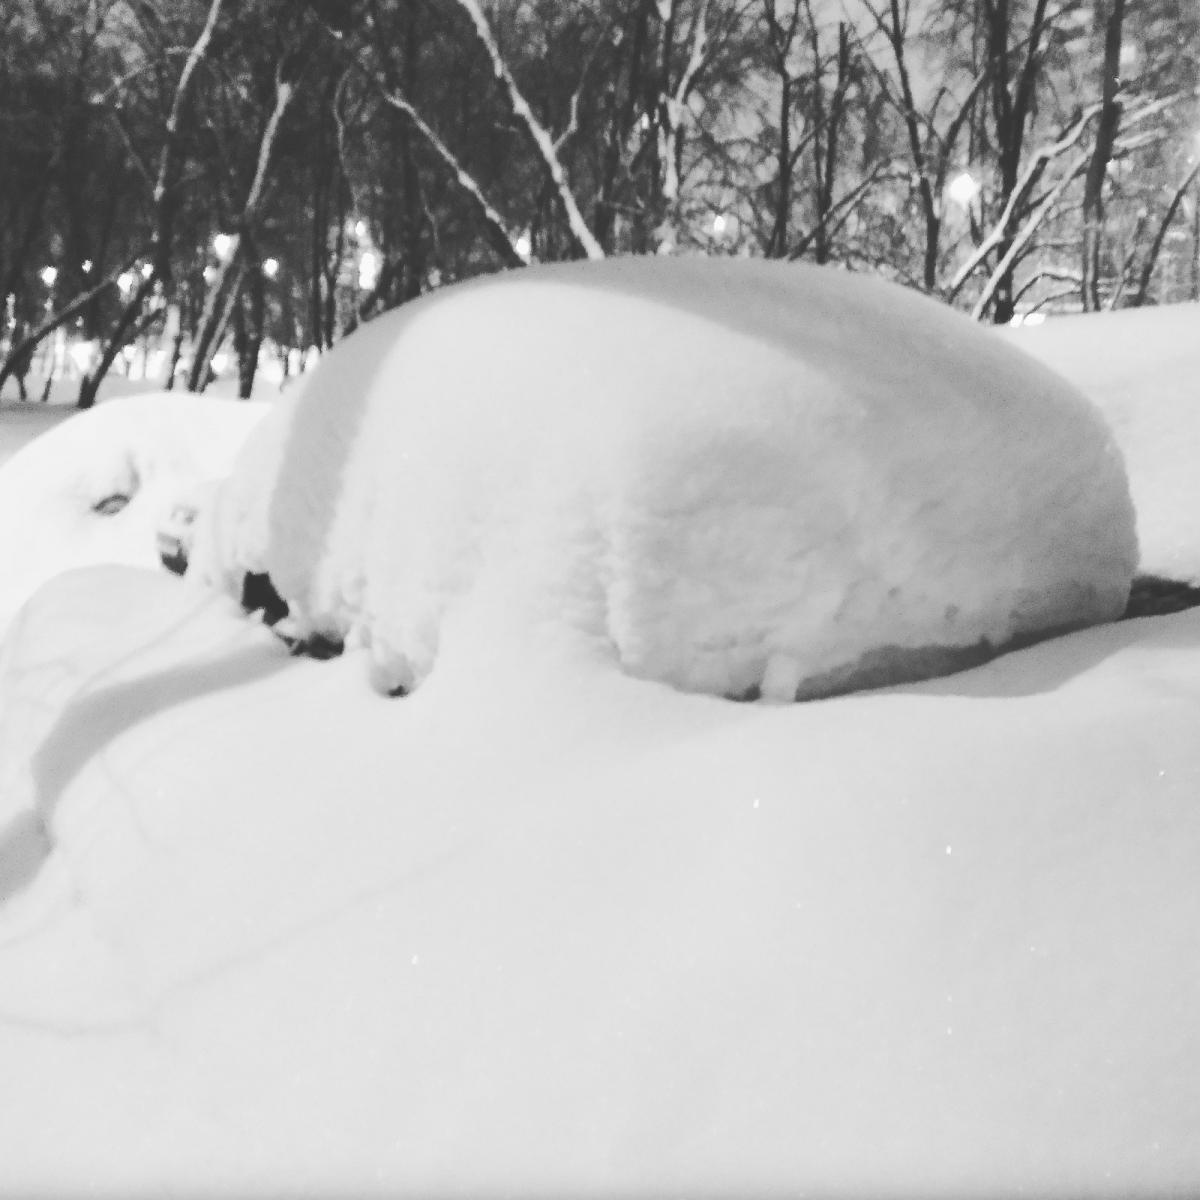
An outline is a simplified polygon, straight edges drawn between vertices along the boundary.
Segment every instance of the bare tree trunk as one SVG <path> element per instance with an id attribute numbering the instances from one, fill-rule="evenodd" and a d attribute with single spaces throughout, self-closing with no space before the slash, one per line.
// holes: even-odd
<path id="1" fill-rule="evenodd" d="M 180 126 L 196 71 L 208 52 L 224 0 L 211 0 L 202 30 L 190 49 L 175 89 L 165 131 L 153 193 L 154 228 L 151 243 L 151 271 L 142 280 L 121 315 L 96 368 L 83 376 L 77 403 L 80 409 L 93 406 L 100 385 L 115 359 L 137 330 L 147 327 L 159 314 L 152 314 L 149 321 L 143 322 L 141 315 L 143 307 L 159 282 L 165 290 L 171 276 L 175 217 L 178 204 L 178 185 L 181 171 Z"/>
<path id="2" fill-rule="evenodd" d="M 1001 203 L 1007 206 L 1016 189 L 1019 178 L 1027 123 L 1041 66 L 1041 41 L 1045 32 L 1047 0 L 1035 0 L 1025 60 L 1013 86 L 1011 60 L 1013 48 L 1011 44 L 1012 19 L 1008 0 L 984 0 L 988 32 L 988 63 L 991 76 L 995 133 L 998 153 L 1000 182 L 999 195 Z M 1006 265 L 1004 270 L 993 273 L 989 286 L 993 322 L 1007 324 L 1015 313 L 1014 270 L 1018 255 L 1012 253 L 1015 231 L 1005 225 L 997 247 L 998 261 Z"/>
<path id="3" fill-rule="evenodd" d="M 421 179 L 417 166 L 411 133 L 406 123 L 401 131 L 401 180 L 403 191 L 402 233 L 403 259 L 400 287 L 401 299 L 406 301 L 417 298 L 424 288 L 426 275 L 423 230 L 424 220 Z M 404 45 L 402 59 L 403 87 L 408 95 L 418 94 L 420 54 L 419 5 L 411 0 L 404 6 Z"/>
<path id="4" fill-rule="evenodd" d="M 649 17 L 654 0 L 639 0 L 633 15 L 633 34 L 622 38 L 622 44 L 629 41 L 628 77 L 625 89 L 619 99 L 615 80 L 610 93 L 599 187 L 594 209 L 593 225 L 597 238 L 607 253 L 616 250 L 616 209 L 618 184 L 625 162 L 624 147 L 637 118 L 644 88 L 643 79 L 644 60 L 649 29 Z M 637 228 L 634 232 L 634 246 L 640 250 L 648 240 L 645 229 Z M 647 116 L 643 107 L 640 115 Z"/>
<path id="5" fill-rule="evenodd" d="M 890 43 L 899 81 L 901 113 L 909 145 L 909 151 L 917 179 L 917 185 L 925 231 L 922 270 L 922 284 L 926 290 L 933 291 L 937 282 L 941 220 L 940 198 L 934 188 L 914 96 L 905 45 L 907 35 L 906 22 L 907 10 L 902 14 L 899 0 L 889 0 L 888 18 L 878 17 L 877 22 Z"/>
<path id="6" fill-rule="evenodd" d="M 1106 24 L 1101 110 L 1095 143 L 1085 179 L 1082 212 L 1083 227 L 1081 299 L 1084 311 L 1097 311 L 1102 307 L 1099 280 L 1104 229 L 1104 183 L 1121 117 L 1121 104 L 1117 97 L 1120 84 L 1120 60 L 1125 0 L 1113 0 Z"/>
<path id="7" fill-rule="evenodd" d="M 833 213 L 841 127 L 846 94 L 850 81 L 850 47 L 848 26 L 840 21 L 838 29 L 838 43 L 834 87 L 826 110 L 824 98 L 818 39 L 815 23 L 812 24 L 812 41 L 817 73 L 816 86 L 818 100 L 816 140 L 816 152 L 814 160 L 816 216 L 814 256 L 818 263 L 827 263 L 831 257 L 830 219 Z M 811 2 L 808 14 L 812 22 Z"/>
<path id="8" fill-rule="evenodd" d="M 791 73 L 789 57 L 799 24 L 800 0 L 793 0 L 786 29 L 781 22 L 773 0 L 762 0 L 763 15 L 775 70 L 779 77 L 778 136 L 775 153 L 777 168 L 771 203 L 772 213 L 771 230 L 765 248 L 765 256 L 769 258 L 787 257 L 789 250 L 794 168 L 797 158 L 792 143 L 792 127 L 795 80 Z"/>
<path id="9" fill-rule="evenodd" d="M 1190 298 L 1193 302 L 1200 301 L 1200 194 L 1193 203 L 1192 234 L 1192 242 L 1190 260 Z M 1193 170 L 1193 179 L 1196 174 Z"/>
<path id="10" fill-rule="evenodd" d="M 19 388 L 24 399 L 24 376 L 27 372 L 37 346 L 46 338 L 81 312 L 104 291 L 114 285 L 115 277 L 126 267 L 122 267 L 89 289 L 79 294 L 64 307 L 56 312 L 48 314 L 45 320 L 14 343 L 4 362 L 0 364 L 0 390 L 9 378 L 16 377 L 19 381 Z"/>
<path id="11" fill-rule="evenodd" d="M 1175 191 L 1159 226 L 1142 266 L 1137 290 L 1130 302 L 1130 307 L 1140 307 L 1146 303 L 1153 274 L 1168 230 L 1188 190 L 1200 174 L 1200 162 L 1196 162 L 1191 168 Z M 1200 224 L 1196 223 L 1200 215 L 1200 206 L 1193 213 L 1193 251 L 1191 271 L 1194 294 L 1197 289 L 1197 266 L 1196 252 L 1200 239 Z"/>
<path id="12" fill-rule="evenodd" d="M 276 71 L 275 102 L 260 139 L 255 173 L 244 202 L 230 254 L 219 268 L 207 294 L 203 313 L 194 342 L 194 355 L 187 383 L 188 391 L 201 392 L 209 380 L 211 358 L 218 347 L 239 295 L 241 284 L 247 269 L 257 273 L 260 269 L 253 231 L 257 224 L 272 154 L 282 120 L 295 94 L 295 84 L 284 78 L 282 60 Z"/>
<path id="13" fill-rule="evenodd" d="M 263 338 L 265 299 L 262 270 L 256 265 L 248 273 L 240 301 L 235 310 L 236 319 L 235 338 L 237 349 L 239 386 L 238 395 L 240 399 L 251 399 Z"/>

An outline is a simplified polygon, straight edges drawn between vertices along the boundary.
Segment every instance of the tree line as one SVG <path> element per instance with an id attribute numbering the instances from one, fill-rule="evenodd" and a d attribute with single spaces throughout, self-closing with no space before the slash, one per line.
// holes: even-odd
<path id="1" fill-rule="evenodd" d="M 203 390 L 220 347 L 229 347 L 246 395 L 267 345 L 294 369 L 297 347 L 326 348 L 362 321 L 451 280 L 537 261 L 631 253 L 748 254 L 884 273 L 997 323 L 1049 306 L 1087 310 L 1200 297 L 1200 6 L 1189 0 L 609 0 L 8 0 L 0 20 L 0 382 L 23 382 L 36 355 L 66 333 L 79 348 L 79 404 L 91 405 L 102 377 L 142 338 L 165 348 L 164 382 Z"/>

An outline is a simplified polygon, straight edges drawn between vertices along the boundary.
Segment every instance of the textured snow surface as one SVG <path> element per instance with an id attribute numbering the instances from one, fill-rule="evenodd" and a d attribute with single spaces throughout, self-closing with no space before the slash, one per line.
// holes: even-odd
<path id="1" fill-rule="evenodd" d="M 1069 378 L 1103 411 L 1124 454 L 1135 504 L 1143 572 L 1200 583 L 1200 504 L 1196 503 L 1195 479 L 1200 466 L 1200 304 L 1191 304 L 1052 318 L 1040 326 L 1020 328 L 1007 333 L 1013 343 Z"/>
<path id="2" fill-rule="evenodd" d="M 268 408 L 262 403 L 216 400 L 167 391 L 110 399 L 85 412 L 65 417 L 0 462 L 0 631 L 37 586 L 63 569 L 104 561 L 150 566 L 158 562 L 156 533 L 176 504 L 192 503 L 228 473 L 243 439 Z M 6 408 L 0 413 L 0 439 L 6 433 L 5 422 L 12 421 L 14 441 L 22 437 L 24 424 L 54 415 L 50 407 L 25 410 Z M 113 511 L 97 511 L 106 500 Z"/>
<path id="3" fill-rule="evenodd" d="M 935 682 L 806 705 L 741 705 L 649 686 L 560 645 L 453 640 L 426 686 L 404 700 L 384 700 L 362 686 L 363 652 L 325 663 L 294 659 L 223 597 L 202 597 L 167 574 L 108 567 L 66 575 L 38 593 L 6 644 L 0 689 L 6 867 L 40 828 L 53 850 L 0 913 L 0 1195 L 799 1196 L 1184 1196 L 1200 1190 L 1200 612 L 1100 626 Z"/>
<path id="4" fill-rule="evenodd" d="M 945 307 L 879 280 L 802 266 L 730 260 L 635 259 L 534 269 L 451 289 L 374 322 L 334 350 L 233 480 L 201 560 L 206 574 L 236 588 L 243 567 L 268 571 L 305 631 L 369 643 L 378 686 L 411 689 L 429 674 L 451 629 L 486 624 L 530 638 L 577 636 L 633 674 L 697 691 L 788 699 L 948 671 L 1016 639 L 1113 618 L 1123 610 L 1136 557 L 1132 510 L 1120 455 L 1096 410 L 1060 378 Z M 265 484 L 262 463 L 273 461 L 278 470 Z"/>

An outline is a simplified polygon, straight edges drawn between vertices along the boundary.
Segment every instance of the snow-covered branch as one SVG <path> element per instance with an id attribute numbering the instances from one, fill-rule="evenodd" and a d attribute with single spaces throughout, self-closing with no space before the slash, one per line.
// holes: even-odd
<path id="1" fill-rule="evenodd" d="M 557 151 L 554 138 L 538 119 L 513 77 L 503 57 L 490 25 L 477 0 L 457 0 L 471 19 L 481 42 L 488 53 L 497 80 L 502 84 L 513 112 L 522 123 L 542 159 L 564 209 L 572 235 L 589 259 L 605 258 L 604 251 L 583 216 Z"/>
<path id="2" fill-rule="evenodd" d="M 193 360 L 188 379 L 189 391 L 203 391 L 208 378 L 210 358 L 224 336 L 246 269 L 244 246 L 258 220 L 271 158 L 281 123 L 296 93 L 296 85 L 285 77 L 282 59 L 276 70 L 275 102 L 259 141 L 255 171 L 239 216 L 230 252 L 220 265 L 206 295 L 204 309 L 197 332 Z"/>
<path id="3" fill-rule="evenodd" d="M 445 166 L 456 183 L 471 200 L 484 226 L 489 241 L 509 268 L 525 266 L 528 260 L 521 252 L 502 215 L 489 201 L 475 179 L 440 137 L 406 98 L 398 93 L 381 87 L 380 94 L 385 101 L 405 116 Z"/>
<path id="4" fill-rule="evenodd" d="M 1082 152 L 1073 159 L 1071 166 L 1033 210 L 1017 233 L 1013 236 L 1006 252 L 995 266 L 972 311 L 972 316 L 979 320 L 996 291 L 997 286 L 1020 257 L 1031 238 L 1046 218 L 1053 210 L 1066 187 L 1085 171 L 1089 156 L 1088 152 Z"/>
<path id="5" fill-rule="evenodd" d="M 154 192 L 155 206 L 162 204 L 167 190 L 170 186 L 180 119 L 189 94 L 192 77 L 207 53 L 224 0 L 212 0 L 201 32 L 189 52 L 176 87 L 165 128 L 166 136 Z"/>
<path id="6" fill-rule="evenodd" d="M 1077 144 L 1091 119 L 1100 111 L 1100 104 L 1093 104 L 1081 112 L 1072 124 L 1057 141 L 1041 147 L 1035 152 L 991 230 L 955 274 L 946 292 L 946 298 L 953 301 L 968 278 L 974 273 L 992 251 L 1007 238 L 1016 213 L 1043 174 L 1047 165 Z M 1051 193 L 1056 201 L 1064 187 L 1075 175 L 1069 171 Z"/>
<path id="7" fill-rule="evenodd" d="M 709 0 L 703 0 L 695 15 L 691 32 L 688 60 L 674 88 L 660 98 L 660 113 L 658 122 L 659 156 L 664 174 L 662 188 L 664 200 L 673 206 L 679 199 L 680 181 L 678 163 L 679 137 L 686 109 L 686 103 L 696 79 L 706 61 L 709 41 L 707 23 Z"/>

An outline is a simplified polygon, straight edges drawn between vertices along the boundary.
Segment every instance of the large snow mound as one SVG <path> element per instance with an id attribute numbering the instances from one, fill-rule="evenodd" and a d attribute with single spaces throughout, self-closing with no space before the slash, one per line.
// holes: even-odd
<path id="1" fill-rule="evenodd" d="M 1005 331 L 1015 344 L 1073 381 L 1105 414 L 1126 462 L 1137 515 L 1142 571 L 1200 584 L 1200 509 L 1194 499 L 1197 465 L 1200 461 L 1200 304 L 1186 304 L 1056 317 L 1040 325 Z"/>
<path id="2" fill-rule="evenodd" d="M 232 402 L 166 391 L 115 398 L 62 421 L 22 446 L 0 468 L 0 631 L 39 584 L 65 569 L 104 562 L 154 566 L 158 561 L 156 534 L 177 504 L 192 504 L 230 470 L 243 440 L 269 407 L 263 402 Z"/>
<path id="3" fill-rule="evenodd" d="M 377 320 L 326 356 L 303 394 L 272 426 L 273 453 L 260 447 L 231 485 L 234 519 L 215 523 L 203 559 L 209 578 L 236 579 L 242 566 L 267 570 L 305 632 L 369 643 L 379 686 L 410 690 L 429 675 L 449 630 L 458 623 L 514 626 L 537 638 L 567 633 L 616 658 L 627 672 L 689 690 L 790 699 L 946 672 L 1016 641 L 1113 618 L 1123 611 L 1137 555 L 1133 513 L 1121 457 L 1097 410 L 1061 378 L 942 305 L 880 280 L 798 265 L 728 260 L 631 259 L 537 268 L 453 288 Z"/>

